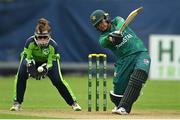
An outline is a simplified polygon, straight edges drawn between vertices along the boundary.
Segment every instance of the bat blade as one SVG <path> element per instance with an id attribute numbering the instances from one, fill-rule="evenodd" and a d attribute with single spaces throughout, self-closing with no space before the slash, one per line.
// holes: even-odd
<path id="1" fill-rule="evenodd" d="M 119 31 L 122 32 L 126 27 L 126 25 L 127 27 L 129 23 L 143 10 L 143 7 L 140 7 L 136 9 L 131 12 L 126 19 Z"/>

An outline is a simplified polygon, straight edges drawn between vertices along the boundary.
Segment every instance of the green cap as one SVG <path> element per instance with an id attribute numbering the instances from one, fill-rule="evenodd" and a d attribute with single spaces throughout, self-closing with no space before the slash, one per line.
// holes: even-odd
<path id="1" fill-rule="evenodd" d="M 106 11 L 100 10 L 95 10 L 90 16 L 91 24 L 92 22 L 93 26 L 95 26 L 103 19 L 107 17 L 108 17 L 108 13 L 104 12 Z"/>

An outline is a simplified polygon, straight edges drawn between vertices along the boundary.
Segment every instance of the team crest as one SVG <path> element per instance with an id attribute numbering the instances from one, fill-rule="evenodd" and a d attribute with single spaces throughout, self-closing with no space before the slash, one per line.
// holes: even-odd
<path id="1" fill-rule="evenodd" d="M 92 16 L 91 18 L 93 22 L 94 21 L 96 20 L 96 16 Z"/>
<path id="2" fill-rule="evenodd" d="M 43 53 L 44 55 L 48 55 L 49 53 L 49 49 L 43 49 Z"/>

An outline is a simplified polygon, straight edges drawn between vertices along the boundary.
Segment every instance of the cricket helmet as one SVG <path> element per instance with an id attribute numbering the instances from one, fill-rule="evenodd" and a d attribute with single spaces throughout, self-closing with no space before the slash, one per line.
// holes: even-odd
<path id="1" fill-rule="evenodd" d="M 102 10 L 95 10 L 90 16 L 91 24 L 92 22 L 93 26 L 96 26 L 100 21 L 104 19 L 108 21 L 109 21 L 109 14 Z"/>

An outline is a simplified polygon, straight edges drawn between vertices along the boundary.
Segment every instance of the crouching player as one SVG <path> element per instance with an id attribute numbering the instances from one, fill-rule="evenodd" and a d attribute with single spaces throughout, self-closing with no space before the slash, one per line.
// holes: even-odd
<path id="1" fill-rule="evenodd" d="M 62 77 L 60 66 L 60 56 L 58 50 L 58 46 L 57 44 L 50 36 L 51 29 L 47 20 L 43 18 L 42 18 L 38 20 L 38 22 L 37 26 L 35 30 L 35 35 L 30 37 L 26 42 L 24 49 L 24 50 L 21 55 L 20 65 L 19 66 L 15 80 L 14 92 L 13 101 L 13 106 L 9 109 L 12 111 L 19 111 L 24 98 L 24 94 L 26 89 L 26 84 L 27 80 L 30 76 L 38 80 L 42 79 L 43 78 L 47 75 L 50 79 L 52 83 L 57 89 L 59 93 L 64 99 L 68 105 L 72 106 L 73 110 L 75 111 L 79 111 L 82 109 L 81 108 L 76 101 L 76 99 L 67 83 Z"/>

